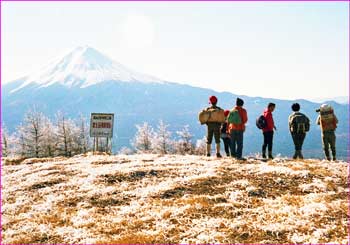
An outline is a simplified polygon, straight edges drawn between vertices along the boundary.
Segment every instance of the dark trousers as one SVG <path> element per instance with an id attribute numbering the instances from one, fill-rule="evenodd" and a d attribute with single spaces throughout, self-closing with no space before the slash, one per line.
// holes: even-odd
<path id="1" fill-rule="evenodd" d="M 207 123 L 208 128 L 207 133 L 207 144 L 211 144 L 213 136 L 214 136 L 216 145 L 217 144 L 220 144 L 220 133 L 221 135 L 220 129 L 221 123 L 213 123 L 209 122 L 211 123 Z"/>
<path id="2" fill-rule="evenodd" d="M 243 141 L 243 131 L 239 130 L 233 130 L 231 133 L 231 156 L 238 158 L 240 158 L 242 157 Z"/>
<path id="3" fill-rule="evenodd" d="M 306 135 L 305 133 L 292 133 L 293 142 L 294 142 L 296 152 L 297 151 L 302 150 L 302 146 Z"/>
<path id="4" fill-rule="evenodd" d="M 262 146 L 262 151 L 264 152 L 266 151 L 266 147 L 268 147 L 268 151 L 272 151 L 273 141 L 273 136 L 274 132 L 273 131 L 269 131 L 267 132 L 263 132 L 264 140 L 264 142 Z"/>
<path id="5" fill-rule="evenodd" d="M 228 137 L 224 137 L 226 138 L 222 138 L 223 142 L 224 142 L 224 146 L 227 157 L 228 156 L 230 155 L 231 141 L 232 140 Z"/>
<path id="6" fill-rule="evenodd" d="M 334 158 L 336 155 L 336 139 L 335 132 L 333 131 L 324 131 L 322 134 L 322 139 L 323 147 L 325 154 L 328 159 L 329 155 L 329 147 L 330 147 Z"/>

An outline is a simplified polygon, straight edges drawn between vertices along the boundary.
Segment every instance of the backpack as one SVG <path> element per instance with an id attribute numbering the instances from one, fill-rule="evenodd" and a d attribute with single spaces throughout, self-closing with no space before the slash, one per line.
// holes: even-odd
<path id="1" fill-rule="evenodd" d="M 228 119 L 227 119 L 229 123 L 236 124 L 241 124 L 242 122 L 242 120 L 238 110 L 236 109 L 232 109 L 234 110 L 231 110 L 229 114 Z"/>
<path id="2" fill-rule="evenodd" d="M 222 139 L 230 137 L 228 133 L 227 132 L 227 128 L 228 124 L 226 122 L 222 124 L 220 129 L 221 133 L 221 138 L 224 138 Z"/>
<path id="3" fill-rule="evenodd" d="M 259 129 L 263 129 L 267 127 L 267 123 L 266 119 L 264 115 L 260 115 L 256 120 L 256 125 L 258 128 Z"/>
<path id="4" fill-rule="evenodd" d="M 227 123 L 226 122 L 222 124 L 221 127 L 221 134 L 223 134 L 227 132 Z"/>
<path id="5" fill-rule="evenodd" d="M 320 119 L 323 132 L 324 131 L 330 130 L 334 130 L 337 128 L 336 121 L 333 109 L 331 107 L 327 110 L 321 110 L 320 113 Z"/>
<path id="6" fill-rule="evenodd" d="M 292 133 L 305 133 L 309 131 L 310 127 L 310 122 L 308 118 L 303 114 L 299 113 L 297 113 L 293 115 L 291 123 L 291 127 L 290 129 Z"/>
<path id="7" fill-rule="evenodd" d="M 217 108 L 208 108 L 202 111 L 198 114 L 198 118 L 201 124 L 204 124 L 210 122 L 214 122 L 221 123 L 225 122 L 225 119 L 224 110 L 219 107 L 215 107 Z"/>

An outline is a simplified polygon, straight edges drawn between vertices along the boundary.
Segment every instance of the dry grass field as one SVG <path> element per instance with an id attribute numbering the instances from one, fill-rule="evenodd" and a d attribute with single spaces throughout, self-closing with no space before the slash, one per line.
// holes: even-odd
<path id="1" fill-rule="evenodd" d="M 331 162 L 316 160 L 293 161 L 281 158 L 266 162 L 250 159 L 244 162 L 226 158 L 220 159 L 197 156 L 159 155 L 118 155 L 114 156 L 98 155 L 83 155 L 70 158 L 28 159 L 21 162 L 2 158 L 2 244 L 11 243 L 136 243 L 288 243 L 323 243 L 348 244 L 348 167 L 346 162 Z"/>

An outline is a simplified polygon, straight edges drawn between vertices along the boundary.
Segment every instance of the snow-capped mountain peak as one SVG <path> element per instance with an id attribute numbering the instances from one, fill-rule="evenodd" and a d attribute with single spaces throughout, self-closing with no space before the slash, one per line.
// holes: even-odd
<path id="1" fill-rule="evenodd" d="M 28 85 L 36 85 L 39 87 L 47 87 L 54 84 L 60 84 L 69 87 L 78 87 L 83 88 L 103 82 L 107 81 L 130 82 L 155 83 L 164 83 L 164 81 L 154 77 L 136 72 L 131 70 L 119 63 L 114 61 L 105 55 L 95 49 L 88 46 L 81 46 L 76 48 L 64 56 L 56 59 L 51 62 L 38 71 L 24 78 L 24 82 L 18 87 L 11 92 L 14 92 Z"/>

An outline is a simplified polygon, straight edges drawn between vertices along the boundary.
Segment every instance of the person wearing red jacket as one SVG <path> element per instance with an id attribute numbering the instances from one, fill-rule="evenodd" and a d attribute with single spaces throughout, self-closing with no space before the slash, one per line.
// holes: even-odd
<path id="1" fill-rule="evenodd" d="M 237 124 L 232 122 L 229 125 L 229 130 L 231 137 L 231 156 L 236 158 L 240 160 L 245 160 L 242 158 L 243 142 L 243 134 L 245 130 L 245 125 L 248 119 L 246 110 L 242 107 L 244 103 L 243 99 L 237 98 L 236 102 L 236 106 L 233 108 L 231 112 L 237 111 L 240 119 Z"/>
<path id="2" fill-rule="evenodd" d="M 263 114 L 266 120 L 267 126 L 262 129 L 264 138 L 264 142 L 262 146 L 262 154 L 263 158 L 266 158 L 266 149 L 268 146 L 268 157 L 271 159 L 273 159 L 272 152 L 273 138 L 274 130 L 276 130 L 276 127 L 275 127 L 273 118 L 272 113 L 274 110 L 276 105 L 273 103 L 269 103 L 267 108 L 264 110 Z"/>

